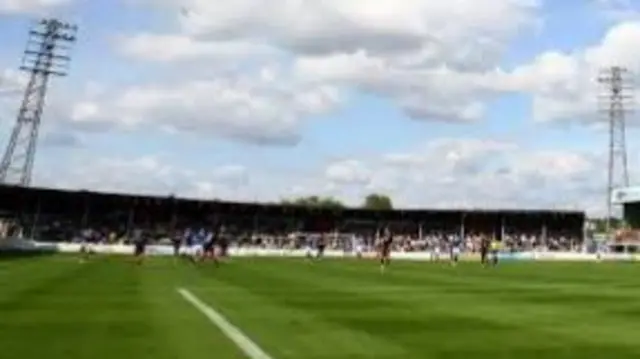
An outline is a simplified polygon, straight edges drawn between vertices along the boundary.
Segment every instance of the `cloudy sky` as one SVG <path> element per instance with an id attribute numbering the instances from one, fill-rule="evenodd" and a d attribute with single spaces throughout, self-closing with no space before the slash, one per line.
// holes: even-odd
<path id="1" fill-rule="evenodd" d="M 0 0 L 0 142 L 3 149 L 16 114 L 24 76 L 17 71 L 30 23 L 42 15 L 55 15 L 81 26 L 69 77 L 54 79 L 44 116 L 34 179 L 36 185 L 227 199 L 268 201 L 313 194 L 334 196 L 354 205 L 371 192 L 390 194 L 397 207 L 552 208 L 581 208 L 598 215 L 604 209 L 607 134 L 602 117 L 597 114 L 597 78 L 599 67 L 619 64 L 640 71 L 640 2 L 629 0 L 237 0 Z M 628 142 L 632 180 L 640 180 L 637 133 L 631 117 Z"/>

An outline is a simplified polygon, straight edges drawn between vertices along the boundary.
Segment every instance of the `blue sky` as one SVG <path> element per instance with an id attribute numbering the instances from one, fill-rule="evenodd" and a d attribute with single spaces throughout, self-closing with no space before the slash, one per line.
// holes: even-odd
<path id="1" fill-rule="evenodd" d="M 400 207 L 581 208 L 599 214 L 603 209 L 606 132 L 593 104 L 598 90 L 592 80 L 601 66 L 619 63 L 635 71 L 640 55 L 640 17 L 632 2 L 598 0 L 588 1 L 464 0 L 452 5 L 425 0 L 355 1 L 348 4 L 335 0 L 302 1 L 294 8 L 279 0 L 239 0 L 228 6 L 193 0 L 123 0 L 61 1 L 60 6 L 0 0 L 0 88 L 20 88 L 25 78 L 15 77 L 30 22 L 43 15 L 54 15 L 80 25 L 79 39 L 74 48 L 70 76 L 54 80 L 48 101 L 36 164 L 35 184 L 46 186 L 154 193 L 241 200 L 267 200 L 315 194 L 337 197 L 355 205 L 368 193 L 388 193 Z M 0 142 L 4 146 L 15 117 L 19 95 L 0 96 Z M 630 152 L 635 148 L 633 128 L 628 135 Z M 633 174 L 638 163 L 632 154 L 630 165 Z M 180 8 L 188 9 L 188 16 L 181 15 Z"/>

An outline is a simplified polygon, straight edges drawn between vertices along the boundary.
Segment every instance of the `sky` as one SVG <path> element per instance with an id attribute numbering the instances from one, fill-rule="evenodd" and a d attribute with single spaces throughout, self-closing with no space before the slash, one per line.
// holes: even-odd
<path id="1" fill-rule="evenodd" d="M 30 26 L 38 18 L 54 16 L 79 26 L 68 76 L 51 80 L 35 164 L 33 184 L 39 186 L 242 201 L 272 201 L 309 195 L 334 196 L 349 205 L 359 205 L 368 193 L 390 195 L 396 207 L 415 208 L 532 209 L 582 209 L 595 216 L 605 213 L 608 136 L 606 118 L 598 113 L 598 73 L 605 66 L 621 65 L 640 75 L 640 2 L 627 0 L 237 0 L 225 2 L 203 0 L 0 0 L 0 146 L 6 146 L 27 78 L 18 70 Z M 627 140 L 631 185 L 640 183 L 636 115 L 627 116 Z"/>

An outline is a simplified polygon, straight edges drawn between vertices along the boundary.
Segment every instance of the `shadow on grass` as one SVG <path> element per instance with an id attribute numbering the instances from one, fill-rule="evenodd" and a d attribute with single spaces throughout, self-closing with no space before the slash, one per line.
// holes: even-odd
<path id="1" fill-rule="evenodd" d="M 0 260 L 26 259 L 31 258 L 50 256 L 53 256 L 55 253 L 51 251 L 41 250 L 43 251 L 31 251 L 33 250 L 28 251 L 14 250 L 0 250 Z"/>

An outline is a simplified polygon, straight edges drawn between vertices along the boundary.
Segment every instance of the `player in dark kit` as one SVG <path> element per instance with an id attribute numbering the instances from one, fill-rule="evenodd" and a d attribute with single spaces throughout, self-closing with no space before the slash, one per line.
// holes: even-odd
<path id="1" fill-rule="evenodd" d="M 322 234 L 317 240 L 317 245 L 316 243 L 317 249 L 317 251 L 316 258 L 319 259 L 323 258 L 326 247 L 327 242 L 326 238 L 324 234 Z"/>
<path id="2" fill-rule="evenodd" d="M 204 240 L 202 249 L 203 253 L 201 260 L 211 259 L 217 263 L 217 260 L 215 250 L 218 240 L 218 233 L 214 231 L 206 234 Z"/>
<path id="3" fill-rule="evenodd" d="M 387 230 L 380 244 L 380 251 L 379 256 L 380 258 L 381 272 L 384 272 L 386 267 L 390 264 L 390 258 L 391 248 L 393 241 L 393 236 L 390 231 Z"/>
<path id="4" fill-rule="evenodd" d="M 134 237 L 134 255 L 137 259 L 137 263 L 140 264 L 143 262 L 147 244 L 148 243 L 148 239 L 146 235 L 141 233 L 140 233 Z"/>
<path id="5" fill-rule="evenodd" d="M 491 263 L 494 267 L 498 264 L 499 258 L 499 253 L 501 245 L 501 243 L 497 240 L 492 240 L 490 249 L 491 255 Z"/>
<path id="6" fill-rule="evenodd" d="M 93 241 L 93 233 L 89 231 L 86 231 L 81 234 L 80 253 L 80 263 L 84 263 L 89 258 L 90 254 L 92 254 L 91 244 Z"/>
<path id="7" fill-rule="evenodd" d="M 80 252 L 80 257 L 79 262 L 82 263 L 83 263 L 88 260 L 90 253 L 89 246 L 86 240 L 83 240 L 80 245 L 80 249 L 79 254 Z"/>
<path id="8" fill-rule="evenodd" d="M 488 255 L 490 247 L 491 242 L 490 239 L 486 238 L 481 238 L 480 248 L 481 264 L 486 266 L 488 263 Z"/>
<path id="9" fill-rule="evenodd" d="M 458 238 L 456 238 L 452 240 L 450 247 L 450 255 L 451 265 L 456 266 L 459 260 L 460 255 L 462 248 L 462 242 L 463 241 Z"/>
<path id="10" fill-rule="evenodd" d="M 214 257 L 214 251 L 216 240 L 215 240 L 213 235 L 210 235 L 210 238 L 208 238 L 203 242 L 202 247 L 202 260 L 208 259 Z"/>
<path id="11" fill-rule="evenodd" d="M 231 232 L 227 230 L 224 226 L 222 226 L 219 231 L 219 235 L 218 239 L 220 252 L 220 257 L 226 258 L 229 254 L 228 252 L 230 240 L 231 240 Z"/>
<path id="12" fill-rule="evenodd" d="M 179 257 L 182 240 L 181 236 L 179 232 L 175 232 L 172 237 L 171 242 L 172 240 L 173 252 L 174 256 L 177 257 Z"/>

